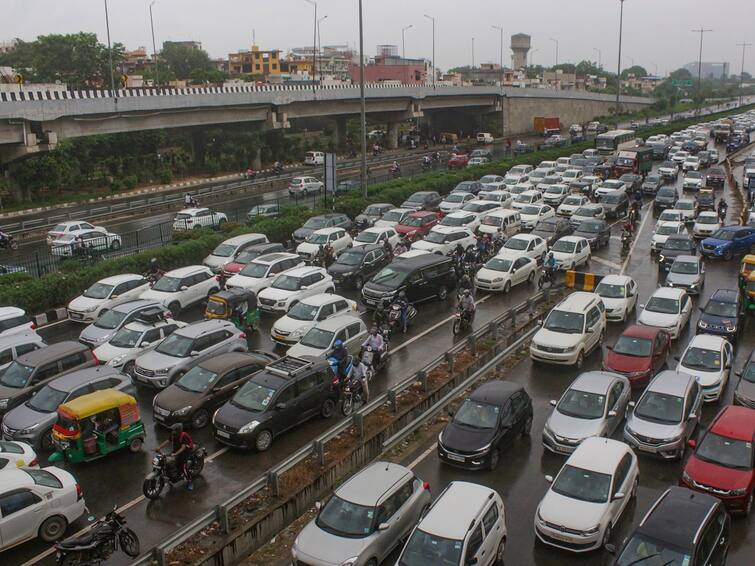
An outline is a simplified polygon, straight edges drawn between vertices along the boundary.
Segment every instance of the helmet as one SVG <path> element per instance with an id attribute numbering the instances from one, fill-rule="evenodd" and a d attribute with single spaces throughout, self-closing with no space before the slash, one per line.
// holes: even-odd
<path id="1" fill-rule="evenodd" d="M 549 258 L 553 258 L 554 256 L 554 255 L 553 251 L 549 251 L 548 256 Z"/>
<path id="2" fill-rule="evenodd" d="M 468 297 L 470 294 L 470 290 L 468 289 L 464 289 L 463 291 L 463 295 L 466 297 Z"/>
<path id="3" fill-rule="evenodd" d="M 343 341 L 339 339 L 335 341 L 334 346 L 335 349 L 340 349 L 344 347 Z"/>
<path id="4" fill-rule="evenodd" d="M 179 434 L 183 432 L 183 425 L 179 423 L 178 423 L 171 425 L 171 432 L 175 434 Z"/>
<path id="5" fill-rule="evenodd" d="M 403 290 L 399 292 L 398 297 L 398 298 L 402 299 L 406 299 L 406 294 Z"/>
<path id="6" fill-rule="evenodd" d="M 157 265 L 158 261 L 157 258 L 154 257 L 150 259 L 150 266 L 154 266 Z"/>

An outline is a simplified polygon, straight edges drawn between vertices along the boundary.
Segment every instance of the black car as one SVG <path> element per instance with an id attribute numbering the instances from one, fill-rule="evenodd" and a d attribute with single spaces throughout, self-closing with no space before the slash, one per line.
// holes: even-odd
<path id="1" fill-rule="evenodd" d="M 337 394 L 333 387 L 333 374 L 327 361 L 313 358 L 298 358 L 286 356 L 269 364 L 264 370 L 257 373 L 238 389 L 231 399 L 219 408 L 213 418 L 215 439 L 225 444 L 242 448 L 252 448 L 261 452 L 267 450 L 275 438 L 284 432 L 317 416 L 328 418 L 335 413 Z"/>
<path id="2" fill-rule="evenodd" d="M 401 208 L 405 208 L 417 210 L 437 211 L 442 199 L 439 193 L 435 191 L 420 191 L 412 194 L 407 200 L 402 203 Z"/>
<path id="3" fill-rule="evenodd" d="M 663 178 L 659 175 L 655 174 L 649 174 L 642 183 L 641 188 L 643 194 L 655 195 L 658 191 L 664 184 Z"/>
<path id="4" fill-rule="evenodd" d="M 710 297 L 705 306 L 700 308 L 701 312 L 695 332 L 722 336 L 734 345 L 745 324 L 745 316 L 740 293 L 734 289 L 717 289 Z"/>
<path id="5" fill-rule="evenodd" d="M 549 246 L 562 237 L 571 234 L 573 230 L 567 218 L 558 217 L 551 217 L 539 221 L 531 233 L 532 234 L 539 236 L 545 240 Z"/>
<path id="6" fill-rule="evenodd" d="M 631 173 L 626 173 L 620 176 L 619 180 L 625 183 L 628 193 L 634 193 L 641 190 L 643 180 L 642 176 L 637 174 Z"/>
<path id="7" fill-rule="evenodd" d="M 533 411 L 531 399 L 522 386 L 508 381 L 494 380 L 481 385 L 463 402 L 439 436 L 437 446 L 439 458 L 445 463 L 471 469 L 495 469 L 500 461 L 501 452 L 513 443 L 516 438 L 529 435 L 532 423 Z"/>
<path id="8" fill-rule="evenodd" d="M 722 501 L 711 495 L 695 492 L 682 487 L 670 487 L 652 506 L 633 533 L 625 542 L 613 565 L 622 566 L 649 564 L 654 566 L 663 564 L 723 566 L 726 562 L 730 541 L 730 530 L 731 520 Z M 612 544 L 607 544 L 606 549 L 615 555 L 616 547 Z"/>
<path id="9" fill-rule="evenodd" d="M 361 289 L 363 284 L 390 262 L 390 256 L 380 244 L 371 244 L 349 248 L 344 251 L 327 270 L 332 277 L 336 287 Z"/>
<path id="10" fill-rule="evenodd" d="M 725 182 L 725 178 L 724 171 L 720 168 L 711 168 L 706 172 L 705 183 L 707 187 L 720 188 L 724 186 Z"/>
<path id="11" fill-rule="evenodd" d="M 397 258 L 377 273 L 374 277 L 364 284 L 362 291 L 362 303 L 369 308 L 374 308 L 380 303 L 387 305 L 391 303 L 400 291 L 404 291 L 409 303 L 417 303 L 433 299 L 445 300 L 449 291 L 455 289 L 457 281 L 453 264 L 453 260 L 449 257 L 436 254 L 424 254 L 410 258 Z"/>
<path id="12" fill-rule="evenodd" d="M 628 214 L 630 204 L 626 192 L 622 191 L 614 191 L 614 192 L 603 195 L 599 201 L 603 206 L 606 216 L 609 217 L 619 218 Z"/>
<path id="13" fill-rule="evenodd" d="M 700 147 L 698 145 L 695 140 L 689 140 L 684 142 L 682 146 L 682 150 L 687 152 L 692 155 L 696 155 L 700 151 Z"/>
<path id="14" fill-rule="evenodd" d="M 346 179 L 337 183 L 335 191 L 336 195 L 341 195 L 345 194 L 349 192 L 357 191 L 361 189 L 361 182 L 357 179 Z"/>
<path id="15" fill-rule="evenodd" d="M 655 196 L 654 207 L 654 212 L 658 213 L 666 209 L 673 209 L 678 199 L 678 194 L 676 188 L 671 186 L 666 186 L 659 189 Z"/>
<path id="16" fill-rule="evenodd" d="M 482 189 L 482 184 L 478 181 L 462 181 L 456 185 L 452 192 L 470 193 L 476 196 Z"/>
<path id="17" fill-rule="evenodd" d="M 340 227 L 349 230 L 352 228 L 352 222 L 346 214 L 340 213 L 326 213 L 309 218 L 304 225 L 293 232 L 292 237 L 296 243 L 301 243 L 311 234 L 315 231 L 320 229 L 334 227 Z"/>
<path id="18" fill-rule="evenodd" d="M 669 235 L 660 252 L 658 258 L 659 260 L 658 269 L 664 272 L 668 272 L 677 256 L 686 255 L 696 255 L 697 251 L 697 246 L 693 239 L 687 234 L 673 234 Z"/>
<path id="19" fill-rule="evenodd" d="M 709 167 L 712 163 L 712 157 L 709 151 L 701 151 L 697 154 L 699 159 L 701 168 L 705 168 Z"/>
<path id="20" fill-rule="evenodd" d="M 607 245 L 610 239 L 610 228 L 604 220 L 587 220 L 580 223 L 572 235 L 587 239 L 590 244 L 591 249 L 595 249 Z"/>

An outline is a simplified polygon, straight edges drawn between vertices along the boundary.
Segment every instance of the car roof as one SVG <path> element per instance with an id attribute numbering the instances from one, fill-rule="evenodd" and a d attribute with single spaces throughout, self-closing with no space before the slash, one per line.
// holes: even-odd
<path id="1" fill-rule="evenodd" d="M 646 391 L 651 391 L 666 394 L 680 396 L 684 396 L 688 389 L 695 380 L 695 378 L 685 373 L 672 370 L 663 370 L 656 375 L 647 386 Z"/>
<path id="2" fill-rule="evenodd" d="M 221 243 L 226 244 L 237 245 L 242 244 L 249 241 L 252 241 L 264 236 L 263 234 L 255 233 L 247 233 L 249 234 L 244 234 L 233 237 L 226 240 Z"/>
<path id="3" fill-rule="evenodd" d="M 264 254 L 257 257 L 252 260 L 253 263 L 262 264 L 272 264 L 282 260 L 295 258 L 300 257 L 295 254 L 284 252 L 274 252 L 272 253 Z"/>
<path id="4" fill-rule="evenodd" d="M 665 298 L 669 298 L 678 300 L 686 293 L 683 289 L 667 287 L 659 287 L 652 293 L 651 297 Z"/>
<path id="5" fill-rule="evenodd" d="M 600 282 L 603 283 L 615 285 L 623 285 L 629 283 L 632 279 L 630 276 L 617 274 L 604 275 Z"/>
<path id="6" fill-rule="evenodd" d="M 208 267 L 201 265 L 191 265 L 172 270 L 166 273 L 165 275 L 173 277 L 184 277 L 200 272 L 205 272 L 210 271 Z"/>
<path id="7" fill-rule="evenodd" d="M 219 354 L 203 361 L 198 365 L 215 373 L 222 373 L 230 370 L 249 365 L 251 362 L 260 361 L 266 364 L 272 360 L 266 356 L 262 356 L 260 353 L 250 352 L 231 352 Z"/>
<path id="8" fill-rule="evenodd" d="M 16 317 L 26 315 L 25 311 L 17 307 L 7 306 L 3 306 L 5 307 L 0 307 L 0 319 Z"/>
<path id="9" fill-rule="evenodd" d="M 435 225 L 431 230 L 431 231 L 443 234 L 447 234 L 459 232 L 471 233 L 468 227 L 459 226 Z"/>
<path id="10" fill-rule="evenodd" d="M 0 493 L 7 493 L 14 490 L 35 485 L 33 478 L 24 469 L 14 468 L 4 468 L 0 474 Z M 43 468 L 48 471 L 49 471 L 49 468 Z"/>
<path id="11" fill-rule="evenodd" d="M 755 438 L 755 410 L 748 407 L 733 405 L 729 405 L 720 411 L 709 428 L 710 431 L 730 438 L 750 442 Z"/>
<path id="12" fill-rule="evenodd" d="M 86 368 L 68 373 L 51 381 L 49 385 L 55 389 L 64 392 L 69 392 L 82 384 L 86 383 L 101 377 L 110 376 L 117 377 L 121 382 L 128 378 L 117 369 L 104 365 Z"/>
<path id="13" fill-rule="evenodd" d="M 710 296 L 709 301 L 712 300 L 729 303 L 736 303 L 739 299 L 739 292 L 731 289 L 718 289 Z"/>
<path id="14" fill-rule="evenodd" d="M 411 470 L 398 464 L 387 462 L 375 462 L 354 475 L 336 490 L 335 495 L 342 499 L 358 505 L 375 506 L 391 488 L 414 476 Z"/>
<path id="15" fill-rule="evenodd" d="M 468 532 L 470 524 L 476 519 L 488 500 L 492 499 L 496 492 L 490 488 L 476 483 L 453 481 L 446 488 L 419 524 L 418 528 L 425 532 L 438 536 L 454 540 L 463 540 Z"/>
<path id="16" fill-rule="evenodd" d="M 186 337 L 193 338 L 215 330 L 224 329 L 230 330 L 235 333 L 236 328 L 234 324 L 227 320 L 213 319 L 208 320 L 200 320 L 181 328 L 176 329 L 173 334 L 179 334 Z"/>
<path id="17" fill-rule="evenodd" d="M 558 310 L 565 311 L 582 312 L 591 305 L 596 303 L 601 300 L 599 296 L 593 293 L 578 291 L 569 295 L 554 308 Z"/>
<path id="18" fill-rule="evenodd" d="M 690 255 L 679 255 L 674 258 L 674 261 L 685 262 L 690 262 L 699 263 L 702 261 L 699 257 Z"/>
<path id="19" fill-rule="evenodd" d="M 529 242 L 535 239 L 542 239 L 541 237 L 533 234 L 522 233 L 518 233 L 511 237 L 509 240 L 514 239 L 524 240 Z"/>
<path id="20" fill-rule="evenodd" d="M 447 256 L 431 253 L 422 253 L 411 257 L 406 257 L 403 253 L 400 262 L 395 261 L 391 263 L 391 267 L 399 271 L 416 269 L 449 261 L 451 259 Z"/>
<path id="21" fill-rule="evenodd" d="M 111 310 L 115 310 L 121 312 L 131 312 L 135 310 L 139 310 L 144 308 L 148 306 L 159 306 L 159 302 L 151 299 L 137 299 L 129 301 L 113 306 Z"/>
<path id="22" fill-rule="evenodd" d="M 635 324 L 628 327 L 622 332 L 622 336 L 650 339 L 654 339 L 663 329 L 656 327 L 647 326 Z"/>
<path id="23" fill-rule="evenodd" d="M 298 267 L 285 271 L 285 275 L 293 277 L 297 277 L 301 278 L 316 272 L 325 272 L 322 268 L 314 266 L 308 265 Z"/>
<path id="24" fill-rule="evenodd" d="M 610 388 L 612 380 L 617 374 L 601 371 L 589 371 L 581 374 L 570 384 L 569 389 L 591 393 L 602 394 L 606 394 Z"/>
<path id="25" fill-rule="evenodd" d="M 92 224 L 90 222 L 83 220 L 71 220 L 67 221 L 58 222 L 55 226 L 60 225 L 67 226 L 71 225 L 84 223 L 88 224 Z"/>
<path id="26" fill-rule="evenodd" d="M 69 354 L 82 351 L 87 351 L 90 349 L 78 342 L 69 340 L 48 345 L 18 357 L 17 361 L 23 365 L 32 366 L 50 361 L 51 359 L 60 357 Z"/>
<path id="27" fill-rule="evenodd" d="M 0 349 L 20 344 L 24 344 L 32 342 L 42 343 L 43 339 L 40 335 L 30 329 L 29 331 L 16 333 L 0 336 Z"/>
<path id="28" fill-rule="evenodd" d="M 418 211 L 415 211 L 410 214 L 409 213 L 409 217 L 423 217 L 431 215 L 435 215 L 435 212 L 429 211 L 422 210 Z"/>
<path id="29" fill-rule="evenodd" d="M 197 213 L 205 211 L 210 209 L 204 207 L 198 208 L 194 207 L 196 208 L 187 208 L 180 210 L 179 210 L 177 214 L 181 214 L 196 215 Z"/>
<path id="30" fill-rule="evenodd" d="M 379 234 L 389 230 L 393 230 L 393 226 L 374 226 L 367 228 L 361 232 L 370 233 L 377 233 Z"/>
<path id="31" fill-rule="evenodd" d="M 698 217 L 703 216 L 718 217 L 718 213 L 714 211 L 710 211 L 706 210 L 707 211 L 700 211 L 698 215 Z"/>
<path id="32" fill-rule="evenodd" d="M 338 295 L 330 293 L 320 293 L 301 299 L 300 302 L 308 304 L 314 306 L 320 306 L 340 300 L 345 300 L 349 303 L 349 299 L 345 299 Z"/>
<path id="33" fill-rule="evenodd" d="M 324 330 L 336 331 L 355 322 L 365 323 L 357 316 L 344 313 L 321 321 L 316 324 L 317 328 Z"/>
<path id="34" fill-rule="evenodd" d="M 598 437 L 588 437 L 582 441 L 576 449 L 569 457 L 566 464 L 576 467 L 584 469 L 612 475 L 615 471 L 617 465 L 629 449 L 625 443 L 608 438 Z"/>
<path id="35" fill-rule="evenodd" d="M 693 336 L 687 345 L 687 349 L 694 347 L 711 350 L 720 350 L 724 342 L 727 342 L 725 338 L 721 336 L 703 333 Z"/>
<path id="36" fill-rule="evenodd" d="M 682 487 L 674 486 L 668 489 L 657 501 L 643 519 L 635 532 L 670 544 L 682 548 L 688 548 L 692 546 L 699 529 L 713 509 L 720 504 L 718 499 L 710 495 L 693 491 Z"/>
<path id="37" fill-rule="evenodd" d="M 499 380 L 494 380 L 485 383 L 473 391 L 469 397 L 469 400 L 501 406 L 515 393 L 523 390 L 523 386 L 512 382 Z"/>
<path id="38" fill-rule="evenodd" d="M 474 212 L 462 210 L 458 210 L 445 215 L 445 217 L 462 218 L 472 217 L 476 215 Z M 472 202 L 496 202 L 494 201 L 489 201 L 475 200 Z"/>
<path id="39" fill-rule="evenodd" d="M 326 227 L 328 228 L 323 228 L 315 230 L 312 234 L 323 235 L 329 235 L 338 232 L 345 232 L 345 227 Z"/>
<path id="40" fill-rule="evenodd" d="M 673 240 L 682 240 L 691 242 L 692 240 L 690 236 L 688 234 L 684 233 L 679 233 L 681 234 L 672 234 L 668 236 L 668 238 L 667 242 Z"/>
<path id="41" fill-rule="evenodd" d="M 114 286 L 127 281 L 144 279 L 143 275 L 128 273 L 124 274 L 121 274 L 108 277 L 99 280 L 97 283 L 105 284 Z"/>

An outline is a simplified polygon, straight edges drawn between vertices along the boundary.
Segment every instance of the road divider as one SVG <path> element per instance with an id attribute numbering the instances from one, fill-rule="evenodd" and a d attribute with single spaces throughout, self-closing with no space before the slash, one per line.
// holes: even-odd
<path id="1" fill-rule="evenodd" d="M 572 270 L 568 270 L 565 274 L 565 284 L 567 288 L 576 290 L 592 292 L 604 276 L 593 273 L 580 272 Z"/>

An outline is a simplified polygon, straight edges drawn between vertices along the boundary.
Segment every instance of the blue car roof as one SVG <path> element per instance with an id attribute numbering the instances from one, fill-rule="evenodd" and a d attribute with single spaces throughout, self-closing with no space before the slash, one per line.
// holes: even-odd
<path id="1" fill-rule="evenodd" d="M 734 303 L 738 302 L 739 294 L 736 290 L 727 289 L 719 289 L 711 295 L 710 300 L 714 300 L 719 302 Z"/>

